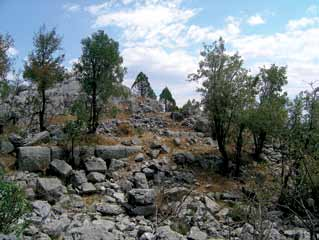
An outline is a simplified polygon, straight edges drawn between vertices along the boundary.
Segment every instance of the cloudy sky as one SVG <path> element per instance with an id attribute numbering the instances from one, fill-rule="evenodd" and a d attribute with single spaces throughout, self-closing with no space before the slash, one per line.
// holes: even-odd
<path id="1" fill-rule="evenodd" d="M 120 43 L 121 53 L 128 71 L 124 83 L 129 86 L 138 73 L 143 70 L 148 76 L 157 95 L 166 85 L 170 88 L 179 105 L 183 104 L 188 98 L 199 98 L 195 90 L 196 84 L 185 81 L 188 74 L 196 71 L 200 52 L 203 43 L 210 43 L 222 36 L 226 41 L 228 50 L 232 52 L 238 51 L 245 61 L 245 65 L 253 73 L 257 72 L 259 67 L 273 63 L 288 66 L 288 77 L 289 83 L 286 89 L 291 97 L 306 87 L 308 82 L 319 80 L 319 1 L 303 0 L 271 0 L 265 1 L 247 0 L 243 1 L 233 0 L 218 1 L 214 0 L 72 0 L 0 0 L 0 33 L 8 33 L 15 39 L 15 48 L 10 49 L 10 54 L 15 57 L 15 65 L 16 69 L 22 69 L 24 60 L 32 48 L 32 37 L 42 24 L 46 24 L 49 28 L 56 27 L 59 34 L 63 36 L 63 47 L 66 57 L 64 64 L 68 68 L 81 55 L 81 49 L 80 40 L 98 29 L 102 29 Z"/>

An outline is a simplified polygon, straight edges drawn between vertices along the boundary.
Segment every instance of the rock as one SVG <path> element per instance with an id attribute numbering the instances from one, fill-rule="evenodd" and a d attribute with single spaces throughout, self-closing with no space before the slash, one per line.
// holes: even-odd
<path id="1" fill-rule="evenodd" d="M 87 177 L 88 181 L 93 182 L 91 183 L 103 182 L 105 179 L 105 175 L 101 173 L 96 172 L 92 172 L 88 174 Z"/>
<path id="2" fill-rule="evenodd" d="M 159 156 L 160 152 L 160 150 L 158 149 L 154 149 L 149 152 L 149 156 L 153 159 L 155 159 Z"/>
<path id="3" fill-rule="evenodd" d="M 69 176 L 72 170 L 72 167 L 67 163 L 65 161 L 56 159 L 57 160 L 53 160 L 50 164 L 50 169 L 59 176 L 65 178 Z"/>
<path id="4" fill-rule="evenodd" d="M 124 213 L 124 211 L 122 207 L 116 204 L 110 204 L 104 203 L 106 204 L 100 204 L 96 205 L 96 211 L 97 211 L 104 215 L 118 215 Z"/>
<path id="5" fill-rule="evenodd" d="M 8 235 L 0 234 L 0 240 L 17 240 L 17 237 L 13 235 Z"/>
<path id="6" fill-rule="evenodd" d="M 116 159 L 127 158 L 129 155 L 140 152 L 142 149 L 142 147 L 140 146 L 130 146 L 117 145 L 113 146 L 96 146 L 96 148 L 95 152 L 97 157 L 100 157 L 104 159 L 105 160 Z"/>
<path id="7" fill-rule="evenodd" d="M 15 149 L 14 146 L 11 142 L 4 140 L 0 140 L 0 153 L 8 154 L 12 153 Z"/>
<path id="8" fill-rule="evenodd" d="M 201 231 L 198 227 L 194 226 L 191 229 L 189 234 L 188 235 L 187 239 L 190 240 L 205 240 L 207 239 L 207 235 L 206 233 Z"/>
<path id="9" fill-rule="evenodd" d="M 141 162 L 145 160 L 144 154 L 142 153 L 138 153 L 135 158 L 136 163 L 137 162 Z"/>
<path id="10" fill-rule="evenodd" d="M 151 205 L 139 206 L 132 206 L 130 205 L 128 209 L 129 213 L 130 214 L 134 216 L 142 216 L 146 217 L 153 216 L 156 212 L 156 208 L 155 204 L 149 204 Z"/>
<path id="11" fill-rule="evenodd" d="M 8 138 L 9 140 L 15 148 L 16 148 L 20 147 L 24 145 L 24 139 L 20 136 L 16 134 L 11 134 Z"/>
<path id="12" fill-rule="evenodd" d="M 181 139 L 179 138 L 175 138 L 174 137 L 173 142 L 176 146 L 180 146 L 181 144 Z"/>
<path id="13" fill-rule="evenodd" d="M 58 178 L 38 178 L 37 181 L 36 190 L 37 194 L 39 197 L 44 199 L 51 203 L 52 201 L 53 203 L 59 200 L 63 195 L 64 187 L 61 182 Z"/>
<path id="14" fill-rule="evenodd" d="M 195 123 L 193 128 L 194 128 L 195 131 L 200 132 L 207 134 L 208 132 L 208 135 L 211 131 L 210 132 L 210 127 L 209 120 L 205 118 L 198 118 Z"/>
<path id="15" fill-rule="evenodd" d="M 91 158 L 86 161 L 85 160 L 84 166 L 85 164 L 86 171 L 91 172 L 98 172 L 105 173 L 107 169 L 106 164 L 106 162 L 101 158 L 91 157 Z"/>
<path id="16" fill-rule="evenodd" d="M 145 174 L 140 172 L 138 172 L 134 174 L 134 183 L 136 188 L 144 189 L 148 189 L 149 187 L 147 179 Z"/>
<path id="17" fill-rule="evenodd" d="M 116 159 L 112 159 L 109 167 L 108 170 L 111 172 L 117 171 L 124 168 L 125 166 L 126 168 L 127 163 L 126 163 L 127 161 L 120 160 Z"/>
<path id="18" fill-rule="evenodd" d="M 57 159 L 64 160 L 62 159 L 67 159 L 67 154 L 66 150 L 63 149 L 63 148 L 55 146 L 52 146 L 50 147 L 51 151 L 51 159 L 53 160 Z"/>
<path id="19" fill-rule="evenodd" d="M 82 184 L 87 182 L 88 181 L 85 173 L 83 170 L 79 170 L 81 171 L 72 171 L 70 179 L 70 183 L 71 183 L 73 187 L 78 187 L 82 185 Z"/>
<path id="20" fill-rule="evenodd" d="M 166 145 L 165 144 L 161 146 L 161 153 L 169 153 L 170 152 L 170 148 Z"/>
<path id="21" fill-rule="evenodd" d="M 139 240 L 154 240 L 155 238 L 154 234 L 153 234 L 149 232 L 147 232 L 143 233 L 140 237 Z"/>
<path id="22" fill-rule="evenodd" d="M 168 226 L 158 227 L 156 234 L 156 239 L 159 240 L 184 240 L 185 238 L 180 234 L 171 230 L 172 229 Z"/>
<path id="23" fill-rule="evenodd" d="M 179 201 L 190 192 L 190 189 L 188 189 L 184 187 L 175 187 L 171 188 L 166 191 L 165 192 L 165 197 L 167 197 L 168 201 Z"/>
<path id="24" fill-rule="evenodd" d="M 46 171 L 49 166 L 51 158 L 51 153 L 49 147 L 44 147 L 36 146 L 34 147 L 19 147 L 18 150 L 18 157 L 17 155 L 18 166 L 19 170 L 34 172 L 41 171 Z"/>
<path id="25" fill-rule="evenodd" d="M 152 189 L 132 189 L 132 190 L 128 192 L 128 202 L 133 205 L 144 205 L 153 204 L 155 200 L 155 191 Z"/>
<path id="26" fill-rule="evenodd" d="M 150 148 L 153 149 L 160 149 L 162 145 L 161 145 L 160 141 L 156 140 L 154 141 L 150 144 Z"/>
<path id="27" fill-rule="evenodd" d="M 176 112 L 172 112 L 170 116 L 172 120 L 180 122 L 183 121 L 184 117 L 182 113 Z"/>
<path id="28" fill-rule="evenodd" d="M 64 234 L 65 231 L 70 224 L 70 221 L 66 215 L 61 216 L 63 217 L 59 217 L 59 219 L 55 219 L 45 223 L 42 227 L 42 231 L 47 234 L 54 239 L 61 239 L 61 238 Z"/>
<path id="29" fill-rule="evenodd" d="M 100 220 L 93 223 L 94 222 L 82 225 L 84 226 L 79 227 L 75 227 L 68 230 L 64 238 L 66 240 L 114 240 L 118 239 L 114 236 L 115 235 L 109 231 L 114 228 L 114 222 L 113 225 L 107 224 L 104 222 L 107 220 Z"/>
<path id="30" fill-rule="evenodd" d="M 44 132 L 40 132 L 29 138 L 25 139 L 25 143 L 24 146 L 30 146 L 35 145 L 41 143 L 48 142 L 50 138 L 50 133 L 47 131 L 42 131 Z"/>
<path id="31" fill-rule="evenodd" d="M 178 152 L 180 153 L 175 153 L 173 156 L 173 158 L 176 164 L 180 164 L 182 165 L 187 164 L 191 164 L 195 162 L 195 157 L 189 152 Z"/>
<path id="32" fill-rule="evenodd" d="M 309 232 L 305 229 L 299 228 L 295 228 L 293 229 L 285 230 L 284 233 L 285 236 L 291 239 L 302 240 L 310 240 L 310 236 Z"/>
<path id="33" fill-rule="evenodd" d="M 204 198 L 204 202 L 207 209 L 209 211 L 213 214 L 214 214 L 220 211 L 221 207 L 216 202 L 209 198 L 210 197 L 205 196 Z"/>
<path id="34" fill-rule="evenodd" d="M 48 217 L 51 211 L 51 205 L 46 201 L 37 200 L 37 201 L 32 202 L 32 206 L 33 210 L 34 213 L 41 218 L 41 222 L 42 221 Z"/>
<path id="35" fill-rule="evenodd" d="M 96 192 L 97 190 L 95 186 L 92 183 L 86 182 L 82 184 L 81 187 L 82 194 L 91 194 Z"/>

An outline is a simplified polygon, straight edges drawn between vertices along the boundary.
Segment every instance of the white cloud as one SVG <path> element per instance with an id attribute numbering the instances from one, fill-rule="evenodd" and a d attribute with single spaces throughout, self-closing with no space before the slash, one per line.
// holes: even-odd
<path id="1" fill-rule="evenodd" d="M 315 17 L 311 18 L 304 17 L 296 20 L 290 20 L 287 25 L 288 30 L 296 30 L 305 28 L 314 26 L 315 25 L 319 23 L 319 17 Z"/>
<path id="2" fill-rule="evenodd" d="M 307 86 L 305 83 L 316 79 L 319 74 L 319 49 L 318 41 L 319 37 L 319 17 L 306 17 L 288 21 L 284 31 L 266 35 L 258 34 L 245 35 L 241 30 L 242 19 L 230 16 L 226 18 L 224 26 L 217 28 L 211 25 L 201 26 L 194 24 L 190 24 L 190 20 L 200 13 L 200 9 L 184 8 L 181 0 L 111 0 L 101 4 L 88 6 L 86 10 L 94 17 L 94 27 L 114 26 L 120 30 L 122 51 L 125 66 L 128 67 L 128 73 L 125 80 L 125 84 L 130 85 L 140 71 L 146 72 L 157 94 L 166 86 L 170 88 L 180 106 L 189 98 L 198 98 L 199 94 L 195 92 L 197 84 L 186 82 L 187 75 L 196 71 L 199 58 L 199 43 L 216 41 L 221 35 L 225 40 L 230 52 L 238 51 L 244 58 L 247 66 L 254 74 L 258 72 L 259 67 L 273 63 L 280 65 L 288 65 L 288 83 L 287 89 L 292 96 Z M 244 20 L 251 25 L 265 24 L 265 19 L 260 15 L 256 14 Z"/>
<path id="3" fill-rule="evenodd" d="M 250 25 L 254 26 L 256 25 L 265 24 L 265 21 L 263 17 L 257 14 L 253 16 L 252 16 L 247 19 L 247 23 Z"/>
<path id="4" fill-rule="evenodd" d="M 68 12 L 77 12 L 81 9 L 80 5 L 76 4 L 72 4 L 68 3 L 63 5 L 63 9 Z"/>
<path id="5" fill-rule="evenodd" d="M 16 48 L 12 47 L 10 47 L 7 51 L 9 56 L 13 57 L 14 56 L 18 55 L 19 53 L 19 52 Z"/>
<path id="6" fill-rule="evenodd" d="M 319 11 L 319 6 L 317 5 L 312 5 L 308 7 L 306 11 L 307 13 L 311 15 L 316 15 L 314 16 L 318 15 Z"/>

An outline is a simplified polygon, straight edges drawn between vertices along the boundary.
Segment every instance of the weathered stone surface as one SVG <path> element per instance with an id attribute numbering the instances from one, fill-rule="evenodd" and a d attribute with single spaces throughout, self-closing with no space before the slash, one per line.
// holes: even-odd
<path id="1" fill-rule="evenodd" d="M 103 182 L 105 179 L 105 175 L 101 173 L 96 172 L 92 172 L 88 174 L 87 177 L 88 181 L 93 182 L 91 183 Z"/>
<path id="2" fill-rule="evenodd" d="M 124 213 L 124 209 L 120 206 L 116 204 L 101 203 L 96 205 L 96 211 L 97 211 L 104 215 L 118 215 L 122 213 Z"/>
<path id="3" fill-rule="evenodd" d="M 140 153 L 135 156 L 135 161 L 137 162 L 141 162 L 145 160 L 144 154 L 142 153 Z"/>
<path id="4" fill-rule="evenodd" d="M 111 224 L 105 224 L 105 222 L 101 220 L 99 222 L 91 223 L 89 223 L 83 226 L 79 227 L 72 228 L 66 233 L 65 240 L 115 240 L 117 239 L 113 233 L 109 232 L 114 226 L 114 223 L 110 229 Z"/>
<path id="5" fill-rule="evenodd" d="M 195 158 L 192 153 L 188 152 L 178 152 L 173 155 L 174 161 L 178 164 L 191 164 L 195 162 Z"/>
<path id="6" fill-rule="evenodd" d="M 61 160 L 55 159 L 57 160 L 53 160 L 50 164 L 50 169 L 59 176 L 65 178 L 69 176 L 72 170 L 72 167 L 67 163 L 63 160 Z"/>
<path id="7" fill-rule="evenodd" d="M 113 159 L 118 159 L 125 158 L 134 153 L 140 152 L 142 149 L 142 147 L 140 146 L 130 146 L 117 145 L 113 146 L 97 146 L 95 152 L 97 157 L 100 157 L 104 159 L 105 160 Z"/>
<path id="8" fill-rule="evenodd" d="M 137 205 L 146 205 L 154 203 L 155 199 L 155 193 L 154 189 L 132 189 L 132 190 L 128 192 L 128 200 L 130 204 Z"/>
<path id="9" fill-rule="evenodd" d="M 93 158 L 88 159 L 84 164 L 87 171 L 90 172 L 98 172 L 105 173 L 107 169 L 106 164 L 106 162 L 101 158 L 91 157 Z"/>
<path id="10" fill-rule="evenodd" d="M 96 187 L 91 183 L 88 182 L 84 183 L 81 185 L 81 188 L 82 194 L 91 194 L 96 192 L 97 191 Z"/>
<path id="11" fill-rule="evenodd" d="M 207 238 L 207 233 L 206 233 L 202 231 L 197 227 L 193 226 L 190 231 L 189 235 L 188 236 L 188 240 L 206 240 Z"/>
<path id="12" fill-rule="evenodd" d="M 49 166 L 51 158 L 50 149 L 47 147 L 33 146 L 35 147 L 22 147 L 18 148 L 18 156 L 17 158 L 18 162 L 18 166 L 20 170 L 28 171 L 32 172 L 41 171 L 46 171 Z"/>
<path id="13" fill-rule="evenodd" d="M 3 153 L 8 154 L 14 151 L 14 149 L 15 149 L 13 144 L 10 142 L 6 140 L 0 140 L 0 153 Z"/>
<path id="14" fill-rule="evenodd" d="M 111 172 L 116 171 L 124 168 L 127 164 L 126 161 L 127 163 L 127 159 L 125 162 L 122 158 L 121 160 L 117 159 L 112 159 L 110 165 L 108 169 Z"/>
<path id="15" fill-rule="evenodd" d="M 30 146 L 45 142 L 48 142 L 50 138 L 50 133 L 47 131 L 42 131 L 44 132 L 40 132 L 29 138 L 25 139 L 25 143 L 24 146 Z"/>
<path id="16" fill-rule="evenodd" d="M 159 240 L 185 240 L 185 238 L 180 234 L 171 230 L 169 226 L 158 227 L 156 234 L 156 239 Z"/>
<path id="17" fill-rule="evenodd" d="M 79 170 L 81 171 L 72 171 L 70 179 L 70 181 L 73 187 L 78 187 L 84 183 L 88 181 L 85 173 L 83 170 Z"/>
<path id="18" fill-rule="evenodd" d="M 61 182 L 58 178 L 38 178 L 37 181 L 37 191 L 38 196 L 48 201 L 49 202 L 55 202 L 59 200 L 63 194 L 64 188 Z"/>
<path id="19" fill-rule="evenodd" d="M 46 201 L 38 200 L 33 202 L 32 203 L 33 212 L 42 219 L 40 220 L 42 221 L 48 217 L 50 213 L 51 209 L 51 205 Z"/>
<path id="20" fill-rule="evenodd" d="M 217 213 L 221 208 L 216 202 L 209 198 L 210 197 L 205 196 L 204 201 L 206 207 L 208 211 L 209 211 L 213 214 Z"/>
<path id="21" fill-rule="evenodd" d="M 147 179 L 145 174 L 141 172 L 138 172 L 134 174 L 134 183 L 136 188 L 144 189 L 148 189 L 149 187 Z"/>
<path id="22" fill-rule="evenodd" d="M 67 158 L 67 151 L 60 147 L 54 146 L 49 147 L 51 148 L 51 159 L 53 160 L 58 159 L 63 160 Z"/>

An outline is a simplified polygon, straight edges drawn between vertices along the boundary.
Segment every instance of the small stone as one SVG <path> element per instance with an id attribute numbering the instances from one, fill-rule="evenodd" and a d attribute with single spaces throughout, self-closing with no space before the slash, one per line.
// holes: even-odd
<path id="1" fill-rule="evenodd" d="M 83 183 L 81 187 L 81 190 L 83 194 L 88 194 L 95 193 L 97 190 L 93 184 L 88 182 L 87 183 Z"/>
<path id="2" fill-rule="evenodd" d="M 101 173 L 96 172 L 92 172 L 88 174 L 87 177 L 88 181 L 92 182 L 93 183 L 103 182 L 105 179 L 105 175 Z"/>
<path id="3" fill-rule="evenodd" d="M 135 160 L 137 162 L 141 162 L 145 160 L 145 158 L 143 153 L 140 153 L 136 155 Z"/>
<path id="4" fill-rule="evenodd" d="M 189 235 L 188 236 L 188 240 L 206 240 L 207 238 L 207 234 L 199 229 L 198 227 L 194 226 L 193 226 L 190 231 Z"/>

